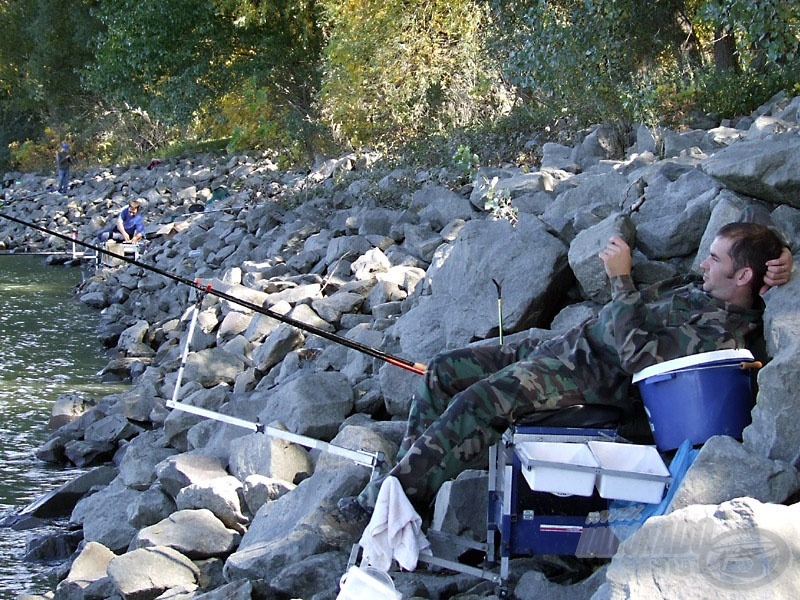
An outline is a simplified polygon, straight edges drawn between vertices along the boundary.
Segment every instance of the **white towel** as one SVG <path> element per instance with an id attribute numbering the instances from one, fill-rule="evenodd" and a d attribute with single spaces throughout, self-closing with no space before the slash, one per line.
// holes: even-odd
<path id="1" fill-rule="evenodd" d="M 359 542 L 363 549 L 363 558 L 368 564 L 385 571 L 389 570 L 393 558 L 397 561 L 400 567 L 408 571 L 415 570 L 420 554 L 431 554 L 429 542 L 421 529 L 422 521 L 406 496 L 399 481 L 394 476 L 389 476 L 383 482 L 377 497 L 375 510 Z"/>

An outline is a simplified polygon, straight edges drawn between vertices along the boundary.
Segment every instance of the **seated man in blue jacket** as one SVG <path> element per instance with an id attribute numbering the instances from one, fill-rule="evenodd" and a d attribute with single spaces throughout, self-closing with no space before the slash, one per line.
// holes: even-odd
<path id="1" fill-rule="evenodd" d="M 133 199 L 126 208 L 122 210 L 115 222 L 110 226 L 105 227 L 98 236 L 101 242 L 105 242 L 111 239 L 119 242 L 130 243 L 135 243 L 142 239 L 144 235 L 144 222 L 141 213 L 140 203 Z"/>

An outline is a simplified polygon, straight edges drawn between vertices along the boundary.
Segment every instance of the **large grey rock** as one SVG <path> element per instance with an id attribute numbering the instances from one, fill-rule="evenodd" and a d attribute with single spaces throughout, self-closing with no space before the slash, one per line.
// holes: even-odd
<path id="1" fill-rule="evenodd" d="M 573 147 L 572 158 L 583 171 L 602 161 L 621 157 L 624 151 L 624 144 L 620 129 L 612 125 L 603 124 L 591 126 L 582 141 Z"/>
<path id="2" fill-rule="evenodd" d="M 699 150 L 708 150 L 708 148 L 703 148 L 706 137 L 706 132 L 698 129 L 679 132 L 668 130 L 664 130 L 663 135 L 663 151 L 666 158 L 676 157 L 689 152 L 694 149 Z"/>
<path id="3" fill-rule="evenodd" d="M 797 310 L 797 296 L 800 292 L 800 278 L 795 274 L 788 284 L 769 291 L 767 295 L 767 307 L 765 313 L 765 335 L 767 350 L 774 358 L 758 373 L 758 393 L 756 406 L 752 413 L 752 423 L 743 433 L 744 446 L 751 452 L 796 465 L 800 459 L 800 376 L 797 366 L 800 355 L 800 346 L 797 340 L 797 332 L 800 327 L 800 315 Z"/>
<path id="4" fill-rule="evenodd" d="M 235 552 L 226 561 L 224 571 L 227 579 L 260 579 L 264 573 L 274 573 L 305 558 L 332 549 L 323 537 L 319 527 L 326 510 L 330 510 L 337 498 L 350 494 L 366 481 L 364 468 L 351 464 L 338 469 L 318 472 L 303 482 L 292 492 L 262 506 L 257 513 Z"/>
<path id="5" fill-rule="evenodd" d="M 80 296 L 79 300 L 83 303 L 92 308 L 101 309 L 108 305 L 108 301 L 105 294 L 101 292 L 90 292 Z"/>
<path id="6" fill-rule="evenodd" d="M 167 458 L 156 466 L 156 478 L 166 492 L 175 497 L 182 488 L 192 484 L 207 482 L 219 477 L 223 477 L 227 475 L 218 458 L 200 454 L 188 454 L 184 453 Z"/>
<path id="7" fill-rule="evenodd" d="M 598 257 L 599 252 L 603 250 L 612 236 L 619 235 L 633 248 L 635 246 L 636 230 L 629 216 L 619 213 L 614 213 L 598 224 L 582 231 L 577 235 L 570 245 L 568 256 L 570 266 L 580 285 L 582 291 L 587 298 L 603 305 L 611 299 L 611 290 L 609 280 L 602 263 Z"/>
<path id="8" fill-rule="evenodd" d="M 122 597 L 128 600 L 153 600 L 170 588 L 186 585 L 194 585 L 200 572 L 188 557 L 169 547 L 152 547 L 137 549 L 114 558 L 108 565 L 108 573 Z"/>
<path id="9" fill-rule="evenodd" d="M 48 426 L 51 430 L 55 430 L 68 423 L 72 422 L 92 406 L 93 402 L 82 394 L 74 393 L 61 393 L 56 399 L 51 409 L 51 415 Z"/>
<path id="10" fill-rule="evenodd" d="M 600 175 L 575 177 L 577 184 L 559 194 L 542 215 L 542 220 L 555 230 L 561 232 L 568 240 L 577 232 L 572 225 L 578 215 L 585 213 L 594 216 L 597 221 L 602 220 L 621 207 L 629 187 L 629 182 L 624 176 L 614 170 Z"/>
<path id="11" fill-rule="evenodd" d="M 216 556 L 225 556 L 235 549 L 240 539 L 239 533 L 226 527 L 210 510 L 202 508 L 194 510 L 190 509 L 178 510 L 162 521 L 139 531 L 131 542 L 129 550 L 144 548 L 169 547 L 192 559 L 201 559 Z"/>
<path id="12" fill-rule="evenodd" d="M 208 509 L 228 528 L 244 534 L 244 525 L 249 521 L 244 515 L 242 509 L 243 485 L 236 477 L 228 476 L 219 478 L 200 484 L 194 484 L 184 487 L 178 494 L 175 500 L 176 505 L 179 510 L 197 509 Z"/>
<path id="13" fill-rule="evenodd" d="M 338 293 L 322 298 L 313 300 L 311 306 L 318 315 L 328 323 L 334 324 L 338 323 L 343 314 L 351 312 L 356 312 L 364 301 L 364 295 L 349 292 Z"/>
<path id="14" fill-rule="evenodd" d="M 230 311 L 223 319 L 219 326 L 217 334 L 219 340 L 228 340 L 246 331 L 253 317 L 252 315 L 237 311 Z"/>
<path id="15" fill-rule="evenodd" d="M 154 411 L 158 411 L 163 409 L 163 399 L 159 397 L 157 388 L 161 381 L 152 381 L 148 375 L 152 375 L 154 371 L 146 372 L 137 378 L 137 385 L 123 393 L 118 407 L 126 418 L 136 423 L 146 423 L 150 422 Z"/>
<path id="16" fill-rule="evenodd" d="M 772 139 L 740 142 L 718 152 L 702 162 L 702 169 L 731 189 L 745 195 L 778 204 L 788 204 L 800 208 L 800 139 L 795 132 L 775 135 Z"/>
<path id="17" fill-rule="evenodd" d="M 261 507 L 268 502 L 274 500 L 295 489 L 296 485 L 279 479 L 271 478 L 256 474 L 247 477 L 244 482 L 243 490 L 246 506 L 251 514 L 256 514 Z"/>
<path id="18" fill-rule="evenodd" d="M 162 488 L 156 485 L 144 491 L 138 496 L 134 500 L 127 508 L 127 512 L 128 522 L 136 529 L 140 529 L 152 525 L 165 519 L 177 509 L 174 499 L 164 492 Z"/>
<path id="19" fill-rule="evenodd" d="M 157 431 L 143 432 L 127 445 L 123 456 L 119 463 L 119 475 L 123 483 L 130 488 L 145 491 L 155 479 L 155 466 L 168 457 L 176 454 L 178 450 L 166 447 L 162 440 L 162 436 Z"/>
<path id="20" fill-rule="evenodd" d="M 247 580 L 240 580 L 224 584 L 217 588 L 199 595 L 192 594 L 189 598 L 195 598 L 198 600 L 251 600 L 253 597 L 253 584 Z M 163 598 L 163 600 L 171 600 L 168 598 Z"/>
<path id="21" fill-rule="evenodd" d="M 173 408 L 163 422 L 163 433 L 168 442 L 173 446 L 181 450 L 186 450 L 186 444 L 185 437 L 188 430 L 196 424 L 204 420 L 205 418 L 179 408 Z M 201 408 L 212 411 L 217 412 L 228 399 L 230 392 L 230 387 L 226 384 L 219 384 L 210 389 L 202 388 L 177 399 L 179 403 Z M 186 390 L 185 386 L 182 391 Z"/>
<path id="22" fill-rule="evenodd" d="M 263 292 L 249 288 L 239 284 L 232 284 L 215 278 L 207 281 L 201 279 L 199 284 L 203 286 L 207 285 L 211 285 L 214 290 L 255 305 L 259 306 L 263 306 L 269 296 Z M 219 302 L 225 313 L 231 311 L 246 311 L 247 309 L 238 304 L 226 299 L 220 299 Z M 207 298 L 207 302 L 214 302 L 217 298 Z M 209 241 L 212 236 L 208 236 Z"/>
<path id="23" fill-rule="evenodd" d="M 57 488 L 38 498 L 19 512 L 20 516 L 31 515 L 40 518 L 51 518 L 68 516 L 73 510 L 79 500 L 87 494 L 92 488 L 107 485 L 117 477 L 118 471 L 112 466 L 104 465 L 93 469 L 78 476 Z"/>
<path id="24" fill-rule="evenodd" d="M 372 374 L 375 364 L 375 360 L 371 357 L 361 352 L 354 350 L 348 350 L 347 354 L 346 363 L 340 370 L 354 384 L 356 384 Z M 380 348 L 383 340 L 383 332 L 374 330 L 370 325 L 365 323 L 357 326 L 348 331 L 347 338 L 371 348 Z"/>
<path id="25" fill-rule="evenodd" d="M 469 200 L 458 194 L 446 188 L 436 185 L 429 185 L 415 192 L 412 196 L 411 209 L 419 212 L 421 220 L 433 223 L 440 228 L 457 219 L 469 220 L 473 216 L 474 212 Z"/>
<path id="26" fill-rule="evenodd" d="M 487 174 L 479 172 L 476 178 L 470 198 L 470 203 L 479 210 L 485 210 L 485 202 L 491 194 L 496 198 L 502 196 L 512 200 L 524 195 L 553 190 L 554 180 L 548 171 L 523 173 L 518 169 L 505 169 L 497 174 L 491 172 Z M 454 215 L 453 218 L 462 218 L 466 220 L 470 215 Z"/>
<path id="27" fill-rule="evenodd" d="M 119 349 L 126 351 L 138 344 L 142 343 L 149 329 L 149 323 L 144 320 L 139 320 L 123 331 L 120 335 L 117 345 Z"/>
<path id="28" fill-rule="evenodd" d="M 233 440 L 230 445 L 230 453 L 228 469 L 239 481 L 244 481 L 252 475 L 260 475 L 278 479 L 291 483 L 301 477 L 308 476 L 314 469 L 307 450 L 300 446 L 290 443 L 279 438 L 258 433 L 254 433 Z M 277 423 L 270 425 L 278 430 Z"/>
<path id="29" fill-rule="evenodd" d="M 435 530 L 481 542 L 486 540 L 486 524 L 488 477 L 485 471 L 464 471 L 453 481 L 446 482 L 441 488 L 437 494 L 432 522 L 430 527 Z"/>
<path id="30" fill-rule="evenodd" d="M 522 564 L 518 570 L 522 574 L 513 590 L 514 596 L 519 600 L 589 600 L 605 580 L 606 566 L 599 568 L 587 578 L 572 584 L 564 584 L 550 581 L 544 574 L 549 566 L 545 564 L 539 565 L 531 564 L 529 569 L 524 567 L 529 566 Z"/>
<path id="31" fill-rule="evenodd" d="M 673 181 L 666 174 L 659 174 L 649 182 L 646 191 L 646 200 L 641 207 L 632 217 L 637 229 L 637 245 L 650 259 L 666 259 L 690 255 L 696 251 L 711 213 L 712 202 L 718 195 L 720 186 L 712 179 L 698 170 L 690 170 Z"/>
<path id="32" fill-rule="evenodd" d="M 278 593 L 293 597 L 307 598 L 330 597 L 334 592 L 338 592 L 340 578 L 347 569 L 347 560 L 345 554 L 340 552 L 327 552 L 306 558 L 279 571 L 270 581 L 270 586 Z"/>
<path id="33" fill-rule="evenodd" d="M 248 578 L 257 579 L 264 573 L 275 573 L 308 557 L 331 549 L 331 544 L 325 537 L 321 528 L 322 521 L 340 497 L 356 494 L 366 483 L 369 477 L 369 470 L 342 457 L 329 453 L 322 453 L 315 473 L 301 483 L 291 492 L 263 505 L 255 516 L 236 551 L 229 557 L 225 565 L 225 574 L 228 579 Z M 349 449 L 362 448 L 367 451 L 383 451 L 390 459 L 396 451 L 385 439 L 364 427 L 349 426 L 330 442 Z"/>
<path id="34" fill-rule="evenodd" d="M 541 169 L 556 169 L 574 173 L 578 171 L 579 167 L 572 159 L 572 148 L 569 146 L 552 142 L 546 142 L 542 147 L 542 152 Z"/>
<path id="35" fill-rule="evenodd" d="M 101 463 L 110 458 L 116 447 L 114 443 L 106 441 L 94 440 L 73 440 L 65 443 L 63 448 L 65 457 L 77 467 L 87 467 L 92 465 Z"/>
<path id="36" fill-rule="evenodd" d="M 298 329 L 287 324 L 283 323 L 267 335 L 266 340 L 253 352 L 253 364 L 260 370 L 265 372 L 280 362 L 288 353 L 301 345 L 305 339 L 302 332 Z"/>
<path id="37" fill-rule="evenodd" d="M 108 565 L 116 555 L 108 548 L 97 542 L 88 542 L 80 552 L 71 565 L 67 577 L 58 584 L 54 597 L 59 600 L 83 600 L 86 588 L 93 582 L 106 577 Z"/>
<path id="38" fill-rule="evenodd" d="M 134 502 L 141 492 L 126 488 L 118 478 L 110 485 L 87 497 L 78 502 L 70 518 L 71 523 L 83 525 L 84 540 L 97 542 L 116 552 L 126 549 L 136 533 L 135 529 L 129 524 L 127 517 L 127 507 Z"/>
<path id="39" fill-rule="evenodd" d="M 744 446 L 730 437 L 722 436 L 714 436 L 706 442 L 686 474 L 670 505 L 670 511 L 678 510 L 694 504 L 717 504 L 743 496 L 747 496 L 766 503 L 780 504 L 800 488 L 800 477 L 792 465 L 749 452 Z"/>
<path id="40" fill-rule="evenodd" d="M 607 571 L 607 580 L 593 596 L 591 600 L 607 600 L 645 598 L 662 598 L 666 600 L 704 600 L 711 597 L 720 600 L 738 600 L 745 597 L 774 598 L 794 598 L 800 594 L 800 580 L 797 557 L 800 552 L 800 529 L 797 524 L 800 505 L 786 506 L 761 503 L 750 498 L 741 498 L 719 505 L 695 505 L 646 522 L 640 530 L 621 544 Z"/>
<path id="41" fill-rule="evenodd" d="M 568 275 L 565 246 L 546 231 L 542 224 L 534 217 L 522 215 L 515 227 L 506 221 L 470 221 L 461 231 L 455 242 L 428 271 L 427 280 L 431 295 L 422 297 L 416 306 L 402 316 L 392 328 L 392 335 L 398 338 L 401 353 L 423 363 L 440 351 L 493 335 L 498 328 L 497 294 L 493 279 L 501 284 L 504 303 L 504 325 L 508 332 L 539 323 L 548 314 L 549 304 L 560 292 Z M 520 276 L 520 268 L 526 273 L 537 273 L 535 277 Z"/>
<path id="42" fill-rule="evenodd" d="M 232 384 L 239 373 L 244 370 L 244 363 L 242 359 L 219 347 L 215 347 L 195 352 L 191 352 L 187 358 L 184 376 L 188 381 L 198 381 L 205 387 L 210 388 L 221 383 Z"/>
<path id="43" fill-rule="evenodd" d="M 284 423 L 289 431 L 314 438 L 329 440 L 335 436 L 344 418 L 349 415 L 353 407 L 353 393 L 346 375 L 334 372 L 311 372 L 298 376 L 282 385 L 258 397 L 264 404 L 264 408 L 260 414 L 260 420 L 265 423 L 275 419 Z"/>

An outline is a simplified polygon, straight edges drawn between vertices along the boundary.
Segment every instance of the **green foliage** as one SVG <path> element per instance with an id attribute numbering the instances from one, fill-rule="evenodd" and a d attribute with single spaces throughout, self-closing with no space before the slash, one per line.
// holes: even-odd
<path id="1" fill-rule="evenodd" d="M 58 128 L 81 110 L 86 95 L 77 72 L 90 57 L 87 42 L 95 33 L 98 24 L 88 16 L 91 0 L 10 0 L 0 3 L 0 21 L 3 25 L 0 37 L 0 169 L 12 168 L 13 157 L 8 145 L 16 142 L 13 152 L 23 152 L 23 164 L 35 164 L 37 160 L 29 160 L 31 144 L 47 145 L 49 141 L 44 128 L 49 124 Z"/>
<path id="2" fill-rule="evenodd" d="M 52 167 L 54 152 L 52 149 L 41 143 L 27 140 L 21 143 L 17 142 L 13 142 L 9 145 L 10 159 L 10 164 L 13 169 L 24 172 L 44 172 L 48 165 Z"/>
<path id="3" fill-rule="evenodd" d="M 452 162 L 456 167 L 468 180 L 474 177 L 480 165 L 480 160 L 478 155 L 472 152 L 470 147 L 468 145 L 460 144 L 456 150 L 452 158 Z"/>
<path id="4" fill-rule="evenodd" d="M 780 69 L 776 68 L 766 74 L 749 69 L 741 73 L 721 72 L 709 69 L 698 75 L 696 85 L 683 94 L 691 96 L 691 103 L 695 111 L 717 118 L 734 117 L 747 114 L 782 90 L 790 89 L 798 82 L 798 68 L 800 64 L 795 64 L 792 68 Z"/>
<path id="5" fill-rule="evenodd" d="M 699 112 L 720 118 L 745 114 L 783 88 L 796 92 L 800 77 L 800 4 L 794 0 L 349 0 L 178 0 L 168 3 L 117 0 L 0 0 L 0 168 L 48 159 L 51 145 L 66 134 L 94 160 L 108 162 L 179 150 L 208 142 L 234 150 L 269 150 L 291 165 L 320 152 L 336 152 L 333 144 L 408 153 L 414 161 L 456 166 L 455 185 L 475 177 L 476 157 L 469 149 L 480 147 L 481 163 L 535 164 L 543 140 L 569 142 L 568 132 L 596 122 L 667 124 L 681 124 Z"/>
<path id="6" fill-rule="evenodd" d="M 95 40 L 96 59 L 86 71 L 87 81 L 92 90 L 116 105 L 127 105 L 152 112 L 162 118 L 178 121 L 189 119 L 200 105 L 206 104 L 216 96 L 226 78 L 230 61 L 236 58 L 234 51 L 235 31 L 230 22 L 219 17 L 211 1 L 175 0 L 171 2 L 141 2 L 134 0 L 114 0 L 97 4 L 94 14 L 103 26 L 105 31 Z"/>
<path id="7" fill-rule="evenodd" d="M 488 188 L 484 197 L 484 209 L 488 211 L 494 219 L 504 219 L 509 221 L 512 225 L 516 225 L 518 218 L 518 209 L 512 205 L 509 191 L 505 188 L 497 189 L 498 177 L 493 177 L 491 181 L 485 180 L 488 184 Z"/>
<path id="8" fill-rule="evenodd" d="M 530 0 L 510 3 L 492 2 L 499 24 L 493 31 L 493 48 L 504 56 L 504 74 L 527 100 L 551 112 L 551 117 L 576 116 L 580 122 L 586 123 L 629 118 L 621 91 L 630 81 L 633 74 L 656 60 L 658 52 L 673 48 L 679 35 L 674 16 L 676 2 L 641 2 L 637 0 L 564 0 L 553 2 Z"/>
<path id="9" fill-rule="evenodd" d="M 195 135 L 230 138 L 231 149 L 274 147 L 294 154 L 307 145 L 308 121 L 318 84 L 317 64 L 322 42 L 314 1 L 305 0 L 281 0 L 270 2 L 248 2 L 237 0 L 179 0 L 169 3 L 143 3 L 130 0 L 114 0 L 98 6 L 97 15 L 107 30 L 97 41 L 98 60 L 87 70 L 89 85 L 113 105 L 143 110 L 155 122 L 193 127 Z"/>
<path id="10" fill-rule="evenodd" d="M 219 102 L 220 110 L 215 123 L 210 124 L 209 133 L 213 136 L 228 137 L 227 149 L 231 151 L 252 149 L 257 150 L 273 150 L 279 157 L 279 161 L 287 165 L 292 165 L 308 158 L 312 148 L 321 146 L 322 142 L 316 134 L 314 123 L 280 102 L 268 88 L 258 86 L 255 80 L 251 78 L 240 89 L 226 95 Z"/>
<path id="11" fill-rule="evenodd" d="M 569 117 L 577 125 L 605 121 L 673 122 L 699 110 L 718 115 L 740 114 L 754 108 L 774 91 L 778 81 L 791 85 L 792 76 L 786 67 L 797 64 L 800 24 L 800 5 L 793 0 L 724 0 L 644 2 L 637 0 L 523 0 L 514 2 L 491 2 L 499 24 L 492 32 L 493 48 L 505 57 L 504 75 L 516 86 L 525 102 L 537 106 L 541 115 L 549 111 L 551 118 Z M 721 72 L 714 64 L 717 37 L 726 30 L 734 35 L 735 55 L 743 69 L 735 74 Z"/>
<path id="12" fill-rule="evenodd" d="M 15 106 L 45 112 L 50 119 L 65 120 L 72 116 L 83 93 L 78 72 L 91 57 L 87 42 L 95 35 L 98 25 L 89 15 L 89 7 L 95 3 L 90 0 L 36 0 L 28 2 L 17 0 L 4 3 L 0 11 L 4 26 L 0 41 L 0 71 L 6 91 L 12 96 Z"/>
<path id="13" fill-rule="evenodd" d="M 33 113 L 12 108 L 0 99 L 0 172 L 13 168 L 10 145 L 20 143 L 19 140 L 28 140 L 37 136 L 41 130 L 41 124 Z"/>
<path id="14" fill-rule="evenodd" d="M 744 67 L 754 67 L 760 71 L 768 65 L 783 65 L 796 64 L 800 57 L 800 4 L 795 0 L 706 0 L 698 14 L 698 24 L 707 23 L 716 30 L 721 28 L 734 34 L 740 60 L 744 62 Z"/>
<path id="15" fill-rule="evenodd" d="M 478 1 L 426 0 L 324 0 L 327 29 L 330 33 L 323 63 L 324 74 L 320 102 L 322 118 L 342 140 L 356 146 L 364 144 L 394 145 L 416 135 L 430 135 L 490 118 L 497 113 L 498 99 L 497 79 L 483 49 L 482 29 L 487 17 L 485 6 Z"/>
<path id="16" fill-rule="evenodd" d="M 55 173 L 55 154 L 61 143 L 67 139 L 59 135 L 50 128 L 45 128 L 40 142 L 28 139 L 22 142 L 16 141 L 9 144 L 9 164 L 15 170 L 24 172 Z"/>

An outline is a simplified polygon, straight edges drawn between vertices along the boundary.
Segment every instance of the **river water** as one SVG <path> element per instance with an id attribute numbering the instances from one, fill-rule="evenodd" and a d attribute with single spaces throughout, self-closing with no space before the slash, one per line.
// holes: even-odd
<path id="1" fill-rule="evenodd" d="M 77 301 L 71 290 L 81 281 L 82 271 L 75 267 L 46 266 L 42 256 L 2 255 L 0 259 L 0 519 L 17 511 L 48 491 L 72 479 L 82 471 L 49 465 L 38 460 L 33 453 L 49 436 L 48 422 L 53 402 L 61 393 L 72 392 L 99 398 L 113 391 L 113 386 L 101 384 L 97 375 L 109 360 L 97 338 L 98 313 Z M 6 527 L 0 527 L 0 600 L 11 600 L 21 593 L 42 593 L 52 590 L 55 583 L 52 565 L 23 561 L 28 539 L 46 533 L 47 529 L 18 532 Z"/>

